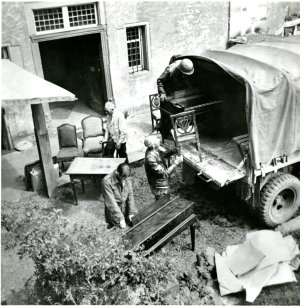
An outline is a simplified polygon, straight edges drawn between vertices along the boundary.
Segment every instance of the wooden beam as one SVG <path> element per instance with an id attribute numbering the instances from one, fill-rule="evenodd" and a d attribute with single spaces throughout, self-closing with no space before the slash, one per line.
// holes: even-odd
<path id="1" fill-rule="evenodd" d="M 31 40 L 33 43 L 59 39 L 69 38 L 72 37 L 85 35 L 92 34 L 96 34 L 102 31 L 103 31 L 104 27 L 103 25 L 98 25 L 100 26 L 88 28 L 84 28 L 66 31 L 50 33 L 46 34 L 30 35 Z"/>
<path id="2" fill-rule="evenodd" d="M 37 104 L 31 105 L 35 133 L 39 155 L 40 160 L 45 184 L 46 192 L 48 197 L 52 197 L 54 189 L 56 188 L 57 183 L 57 179 L 53 164 L 52 156 L 49 137 L 48 132 L 46 125 L 45 117 L 43 107 L 41 103 Z"/>
<path id="3" fill-rule="evenodd" d="M 100 57 L 103 62 L 103 66 L 104 70 L 103 75 L 104 73 L 105 85 L 106 89 L 105 94 L 105 100 L 110 99 L 108 98 L 113 98 L 113 93 L 111 77 L 110 68 L 109 55 L 108 44 L 107 31 L 105 26 L 104 30 L 100 32 L 101 46 L 101 57 Z"/>
<path id="4" fill-rule="evenodd" d="M 5 114 L 5 110 L 2 106 L 1 110 L 2 116 L 2 149 L 9 150 L 13 150 L 14 148 L 14 146 L 10 131 L 10 129 L 7 123 Z"/>

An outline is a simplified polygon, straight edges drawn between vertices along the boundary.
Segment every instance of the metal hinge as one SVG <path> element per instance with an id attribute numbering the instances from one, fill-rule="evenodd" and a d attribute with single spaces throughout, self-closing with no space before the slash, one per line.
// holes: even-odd
<path id="1" fill-rule="evenodd" d="M 272 160 L 272 164 L 273 166 L 277 166 L 277 164 L 278 162 L 283 163 L 287 163 L 288 159 L 287 155 L 285 154 L 283 154 L 283 155 L 276 158 L 273 158 Z"/>
<path id="2" fill-rule="evenodd" d="M 266 166 L 266 164 L 260 163 L 260 167 L 261 173 L 262 178 L 264 178 L 266 174 L 265 168 Z"/>

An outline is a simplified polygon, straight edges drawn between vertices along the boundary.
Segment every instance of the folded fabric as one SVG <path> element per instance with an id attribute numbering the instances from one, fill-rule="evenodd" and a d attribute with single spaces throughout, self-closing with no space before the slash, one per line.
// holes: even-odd
<path id="1" fill-rule="evenodd" d="M 238 276 L 248 272 L 259 264 L 265 256 L 261 251 L 254 246 L 252 245 L 251 241 L 246 241 L 242 244 L 238 246 L 230 255 L 227 255 L 226 262 L 228 267 L 232 272 L 233 274 Z"/>
<path id="2" fill-rule="evenodd" d="M 271 265 L 284 261 L 290 261 L 290 255 L 288 247 L 285 242 L 280 232 L 276 232 L 269 230 L 260 230 L 262 231 L 251 232 L 246 235 L 246 240 L 249 240 L 255 248 L 261 251 L 266 257 L 259 264 L 257 269 L 262 269 Z M 277 248 L 280 247 L 280 249 Z"/>
<path id="3" fill-rule="evenodd" d="M 277 268 L 278 264 L 276 264 L 265 268 L 261 270 L 257 270 L 255 269 L 243 275 L 238 278 L 241 283 L 242 283 L 243 287 L 246 291 L 246 301 L 250 302 L 254 302 L 254 301 L 261 291 L 264 286 L 268 285 L 268 282 L 273 275 L 277 272 Z"/>
<path id="4" fill-rule="evenodd" d="M 219 285 L 220 292 L 222 296 L 225 295 L 238 292 L 243 290 L 242 284 L 239 281 L 233 274 L 229 269 L 226 264 L 226 259 L 222 257 L 219 253 L 215 253 L 215 260 L 216 266 Z"/>
<path id="5" fill-rule="evenodd" d="M 276 273 L 272 276 L 268 282 L 267 286 L 285 283 L 292 282 L 297 282 L 297 280 L 293 271 L 289 263 L 290 262 L 282 262 L 278 264 L 278 265 Z"/>
<path id="6" fill-rule="evenodd" d="M 222 296 L 232 293 L 238 292 L 242 290 L 246 290 L 246 301 L 250 302 L 254 302 L 264 286 L 268 286 L 278 284 L 297 281 L 293 271 L 299 267 L 300 263 L 299 255 L 300 251 L 296 241 L 290 236 L 283 238 L 281 234 L 277 232 L 265 230 L 254 232 L 246 234 L 246 240 L 243 244 L 237 245 L 227 246 L 226 251 L 221 254 L 215 253 L 216 266 L 220 292 Z"/>
<path id="7" fill-rule="evenodd" d="M 285 237 L 284 236 L 284 240 L 288 248 L 290 256 L 290 259 L 294 259 L 296 256 L 300 254 L 300 250 L 294 238 L 290 235 Z"/>

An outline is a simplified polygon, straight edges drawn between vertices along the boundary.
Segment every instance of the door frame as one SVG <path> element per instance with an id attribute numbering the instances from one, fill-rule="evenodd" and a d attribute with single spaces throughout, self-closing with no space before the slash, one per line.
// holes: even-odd
<path id="1" fill-rule="evenodd" d="M 104 83 L 103 82 L 104 92 L 104 99 L 106 102 L 109 98 L 113 98 L 113 93 L 110 68 L 109 63 L 109 58 L 108 39 L 106 27 L 102 25 L 92 28 L 80 29 L 70 31 L 53 33 L 41 35 L 30 35 L 31 43 L 31 47 L 37 75 L 44 78 L 43 70 L 40 51 L 38 42 L 41 42 L 73 37 L 86 35 L 93 34 L 99 34 L 100 38 L 101 46 L 99 46 L 100 57 L 102 58 L 103 64 L 103 69 L 102 71 Z"/>

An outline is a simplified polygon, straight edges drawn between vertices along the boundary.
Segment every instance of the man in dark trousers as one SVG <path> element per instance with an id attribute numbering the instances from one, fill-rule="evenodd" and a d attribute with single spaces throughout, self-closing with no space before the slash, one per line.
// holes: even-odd
<path id="1" fill-rule="evenodd" d="M 107 126 L 105 132 L 105 137 L 103 141 L 104 142 L 108 141 L 106 146 L 104 155 L 109 157 L 113 157 L 116 149 L 117 152 L 117 157 L 123 158 L 127 158 L 127 154 L 126 143 L 128 138 L 127 133 L 126 121 L 123 113 L 119 110 L 115 108 L 115 104 L 109 100 L 105 105 L 105 110 L 107 114 Z"/>
<path id="2" fill-rule="evenodd" d="M 157 80 L 158 93 L 160 97 L 160 108 L 164 109 L 166 102 L 168 96 L 173 96 L 174 91 L 186 89 L 191 87 L 191 81 L 189 76 L 193 74 L 194 70 L 193 62 L 189 59 L 185 58 L 181 60 L 177 60 L 177 56 L 172 56 L 170 60 L 169 64 L 164 71 Z M 169 137 L 170 133 L 171 123 L 169 115 L 164 112 L 161 112 L 161 133 L 164 139 Z"/>
<path id="3" fill-rule="evenodd" d="M 177 149 L 167 150 L 160 146 L 160 140 L 155 136 L 146 136 L 144 143 L 147 148 L 145 155 L 145 167 L 146 173 L 151 190 L 157 201 L 159 199 L 165 195 L 170 194 L 169 179 L 170 175 L 175 169 L 175 167 L 183 162 L 183 156 L 177 156 L 173 164 L 169 168 L 167 165 L 165 159 L 170 156 L 177 153 Z"/>
<path id="4" fill-rule="evenodd" d="M 130 175 L 130 167 L 127 163 L 123 163 L 118 166 L 116 170 L 104 177 L 101 184 L 102 194 L 104 199 L 105 205 L 105 219 L 109 227 L 117 226 L 121 228 L 125 228 L 127 223 L 131 221 L 133 216 L 137 213 L 134 202 L 134 199 L 131 181 L 129 177 Z"/>

